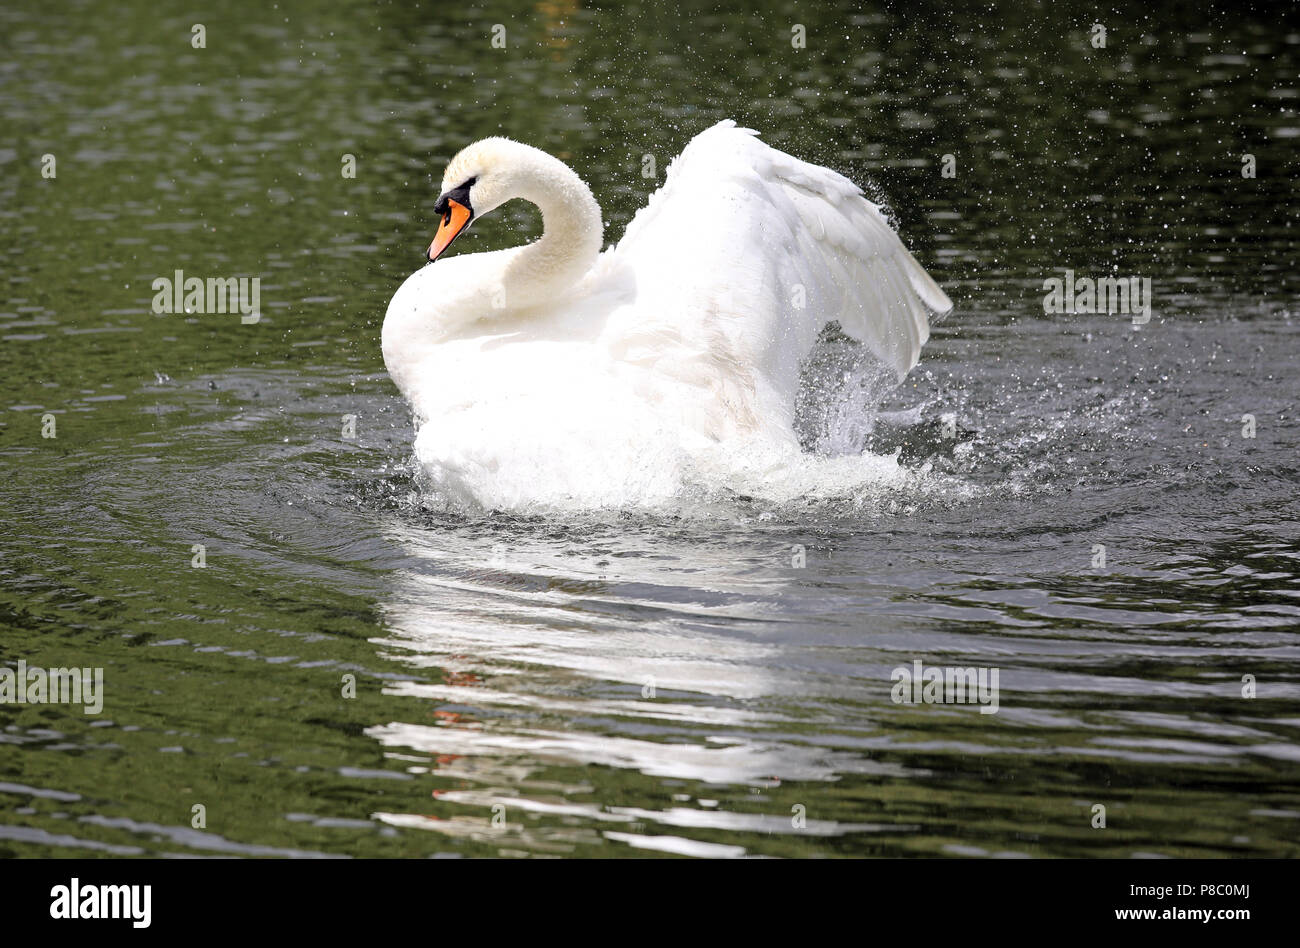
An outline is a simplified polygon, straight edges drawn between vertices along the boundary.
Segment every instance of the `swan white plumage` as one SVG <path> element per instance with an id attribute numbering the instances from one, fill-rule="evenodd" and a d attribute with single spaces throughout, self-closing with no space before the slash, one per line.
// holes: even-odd
<path id="1" fill-rule="evenodd" d="M 835 321 L 901 378 L 915 365 L 929 333 L 927 310 L 945 314 L 952 305 L 857 185 L 829 169 L 798 160 L 763 143 L 754 132 L 726 120 L 697 135 L 668 169 L 666 183 L 633 218 L 619 244 L 603 253 L 600 208 L 585 183 L 561 161 L 537 149 L 499 137 L 466 146 L 448 165 L 436 209 L 442 220 L 425 266 L 410 276 L 392 297 L 382 330 L 383 355 L 390 375 L 411 406 L 417 427 L 416 456 L 437 489 L 457 502 L 492 508 L 650 505 L 669 500 L 702 471 L 742 471 L 750 484 L 800 452 L 792 424 L 800 367 L 825 323 Z M 523 247 L 437 259 L 470 222 L 514 197 L 533 202 L 543 213 L 544 236 Z"/>

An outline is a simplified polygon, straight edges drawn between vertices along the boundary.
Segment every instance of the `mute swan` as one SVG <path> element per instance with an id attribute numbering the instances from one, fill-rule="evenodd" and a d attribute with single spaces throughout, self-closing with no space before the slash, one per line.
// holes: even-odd
<path id="1" fill-rule="evenodd" d="M 901 378 L 915 365 L 929 333 L 927 309 L 943 315 L 952 305 L 857 186 L 833 171 L 790 157 L 728 119 L 697 135 L 668 169 L 666 183 L 635 216 L 618 245 L 602 253 L 602 213 L 587 185 L 561 161 L 538 149 L 504 138 L 486 138 L 463 149 L 448 163 L 434 211 L 442 218 L 423 266 L 402 284 L 390 302 L 382 329 L 382 349 L 388 372 L 414 411 L 416 456 L 437 490 L 457 502 L 490 508 L 654 505 L 671 498 L 701 472 L 747 471 L 752 482 L 800 452 L 792 424 L 800 366 L 826 322 L 835 321 Z M 531 244 L 493 252 L 442 257 L 471 223 L 514 197 L 530 201 L 541 209 L 545 233 Z"/>

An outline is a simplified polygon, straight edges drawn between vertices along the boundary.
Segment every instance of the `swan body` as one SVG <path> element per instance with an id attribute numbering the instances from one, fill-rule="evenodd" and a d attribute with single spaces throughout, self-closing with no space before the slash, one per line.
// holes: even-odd
<path id="1" fill-rule="evenodd" d="M 631 221 L 621 242 L 602 253 L 601 211 L 585 183 L 563 163 L 538 149 L 502 138 L 486 139 L 464 148 L 448 165 L 436 210 L 443 218 L 427 264 L 404 281 L 390 302 L 381 336 L 388 373 L 411 405 L 417 429 L 415 455 L 438 491 L 458 502 L 497 509 L 561 506 L 641 506 L 667 501 L 704 471 L 742 472 L 751 484 L 800 453 L 792 422 L 800 367 L 825 323 L 835 321 L 901 378 L 915 365 L 929 333 L 928 312 L 946 313 L 952 305 L 857 186 L 834 171 L 798 160 L 763 143 L 753 132 L 726 120 L 697 135 L 668 169 L 666 183 Z M 440 256 L 472 220 L 517 196 L 540 207 L 545 234 L 528 245 L 487 253 Z"/>

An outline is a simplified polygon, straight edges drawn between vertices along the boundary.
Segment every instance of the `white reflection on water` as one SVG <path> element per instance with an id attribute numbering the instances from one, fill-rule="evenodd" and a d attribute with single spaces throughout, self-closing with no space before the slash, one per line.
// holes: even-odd
<path id="1" fill-rule="evenodd" d="M 488 541 L 400 527 L 402 546 L 431 560 L 437 573 L 408 569 L 395 576 L 382 614 L 392 634 L 379 641 L 395 658 L 445 670 L 444 683 L 393 682 L 385 694 L 412 699 L 412 717 L 434 706 L 436 723 L 394 721 L 366 731 L 414 772 L 467 781 L 478 789 L 436 791 L 439 801 L 465 806 L 465 815 L 436 820 L 420 814 L 376 813 L 384 822 L 533 849 L 597 842 L 589 835 L 599 823 L 830 836 L 851 832 L 899 831 L 908 827 L 809 819 L 796 830 L 788 814 L 750 814 L 677 806 L 661 810 L 574 802 L 566 796 L 591 787 L 536 785 L 546 767 L 601 766 L 668 780 L 770 788 L 784 781 L 830 781 L 848 773 L 902 777 L 918 772 L 830 746 L 817 736 L 798 739 L 806 717 L 781 705 L 810 686 L 810 676 L 796 646 L 759 637 L 778 615 L 783 583 L 743 576 L 727 547 L 692 546 L 691 588 L 681 562 L 660 552 L 589 559 L 564 557 L 561 543 L 515 535 L 510 552 Z M 643 848 L 698 855 L 740 855 L 745 849 L 622 829 L 601 833 L 604 839 Z M 497 803 L 515 811 L 581 819 L 589 828 L 575 837 L 518 825 L 502 836 L 489 822 Z"/>

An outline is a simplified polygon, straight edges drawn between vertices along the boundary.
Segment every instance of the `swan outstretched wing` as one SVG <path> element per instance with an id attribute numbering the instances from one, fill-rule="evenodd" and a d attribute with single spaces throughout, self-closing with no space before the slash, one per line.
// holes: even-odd
<path id="1" fill-rule="evenodd" d="M 828 169 L 798 160 L 762 142 L 755 133 L 726 120 L 696 136 L 668 170 L 666 183 L 630 223 L 623 239 L 607 256 L 606 265 L 635 274 L 636 304 L 613 316 L 606 333 L 635 358 L 639 350 L 661 359 L 674 348 L 696 353 L 702 366 L 719 361 L 737 370 L 762 373 L 786 397 L 797 383 L 798 363 L 806 356 L 823 324 L 835 321 L 901 377 L 915 365 L 929 333 L 929 313 L 946 314 L 953 304 L 900 241 L 881 212 L 852 181 Z"/>

